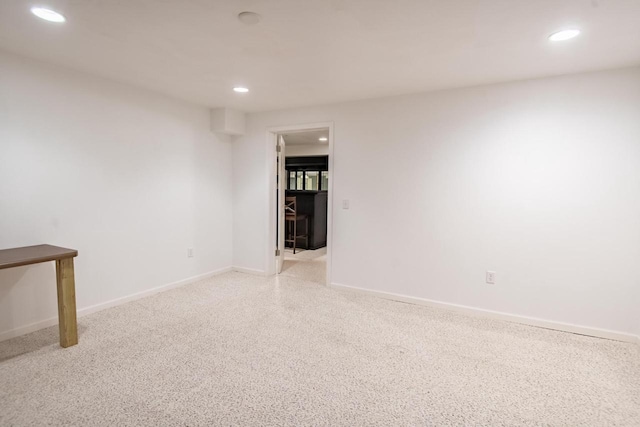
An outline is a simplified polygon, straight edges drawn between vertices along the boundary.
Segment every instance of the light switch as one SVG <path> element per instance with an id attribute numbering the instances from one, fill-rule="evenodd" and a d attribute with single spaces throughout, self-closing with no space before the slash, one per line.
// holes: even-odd
<path id="1" fill-rule="evenodd" d="M 349 209 L 349 200 L 347 199 L 343 199 L 342 202 L 342 208 L 345 209 Z"/>
<path id="2" fill-rule="evenodd" d="M 495 284 L 496 276 L 496 272 L 494 271 L 487 271 L 486 274 L 486 283 L 489 284 Z"/>

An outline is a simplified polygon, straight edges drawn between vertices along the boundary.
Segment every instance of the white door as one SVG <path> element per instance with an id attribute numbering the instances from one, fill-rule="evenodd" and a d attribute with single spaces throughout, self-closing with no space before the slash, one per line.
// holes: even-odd
<path id="1" fill-rule="evenodd" d="M 281 273 L 284 264 L 285 232 L 284 228 L 285 224 L 285 214 L 284 210 L 285 200 L 285 191 L 288 177 L 286 176 L 285 159 L 285 142 L 283 136 L 278 134 L 277 141 L 276 166 L 277 198 L 277 236 L 276 259 L 276 270 L 277 274 Z"/>

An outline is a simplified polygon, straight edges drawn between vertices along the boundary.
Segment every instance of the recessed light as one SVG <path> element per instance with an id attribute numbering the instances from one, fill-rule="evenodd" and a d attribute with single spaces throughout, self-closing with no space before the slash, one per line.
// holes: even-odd
<path id="1" fill-rule="evenodd" d="M 567 29 L 569 30 L 564 30 L 556 32 L 552 34 L 548 37 L 550 41 L 562 41 L 570 39 L 575 37 L 579 35 L 580 34 L 580 30 L 574 29 Z"/>
<path id="2" fill-rule="evenodd" d="M 234 87 L 233 90 L 238 93 L 245 93 L 249 92 L 249 89 L 245 87 Z"/>
<path id="3" fill-rule="evenodd" d="M 328 138 L 326 137 L 321 137 L 320 136 L 319 141 L 324 142 L 328 141 Z"/>
<path id="4" fill-rule="evenodd" d="M 66 18 L 61 14 L 55 11 L 46 8 L 38 7 L 32 7 L 31 12 L 38 17 L 45 20 L 50 22 L 61 23 L 65 22 Z"/>

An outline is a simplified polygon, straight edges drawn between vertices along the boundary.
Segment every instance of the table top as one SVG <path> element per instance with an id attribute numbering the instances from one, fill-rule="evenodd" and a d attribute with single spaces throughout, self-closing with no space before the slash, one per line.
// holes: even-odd
<path id="1" fill-rule="evenodd" d="M 44 244 L 25 247 L 5 249 L 0 250 L 0 269 L 8 268 L 32 264 L 56 260 L 76 257 L 78 254 L 77 250 Z"/>

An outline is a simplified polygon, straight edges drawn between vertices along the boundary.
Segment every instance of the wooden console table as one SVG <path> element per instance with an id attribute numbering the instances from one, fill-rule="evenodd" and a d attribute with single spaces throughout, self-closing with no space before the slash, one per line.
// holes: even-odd
<path id="1" fill-rule="evenodd" d="M 74 269 L 73 258 L 79 254 L 76 250 L 48 245 L 38 245 L 32 246 L 0 250 L 0 269 L 15 267 L 51 261 L 56 261 L 56 272 L 58 307 L 60 339 L 60 345 L 65 348 L 78 344 L 76 311 Z"/>

